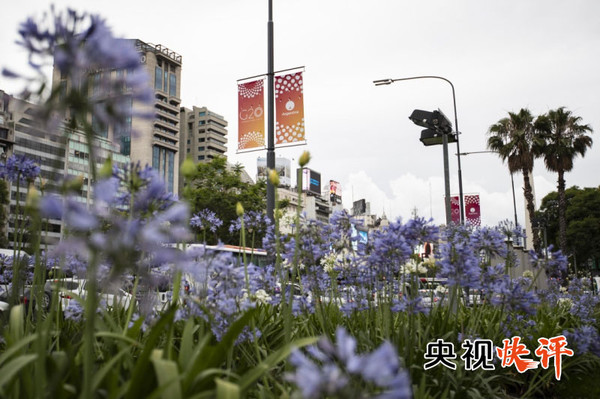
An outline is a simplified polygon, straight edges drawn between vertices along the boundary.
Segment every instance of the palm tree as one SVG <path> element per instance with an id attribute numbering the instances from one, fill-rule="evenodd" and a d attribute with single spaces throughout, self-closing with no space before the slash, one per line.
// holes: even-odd
<path id="1" fill-rule="evenodd" d="M 539 117 L 534 124 L 544 140 L 534 150 L 543 157 L 547 170 L 558 173 L 558 207 L 559 229 L 559 247 L 565 253 L 567 244 L 566 237 L 566 202 L 564 173 L 573 170 L 574 159 L 578 155 L 584 156 L 587 149 L 592 146 L 592 138 L 585 134 L 594 132 L 589 125 L 581 124 L 582 118 L 574 115 L 563 106 L 555 110 L 551 110 L 546 114 Z"/>
<path id="2" fill-rule="evenodd" d="M 499 154 L 500 158 L 507 162 L 511 175 L 518 171 L 522 172 L 524 181 L 524 194 L 531 224 L 534 225 L 535 206 L 533 192 L 530 177 L 533 169 L 535 154 L 533 148 L 537 140 L 537 133 L 534 127 L 534 118 L 528 109 L 522 109 L 517 113 L 509 112 L 509 116 L 500 120 L 489 128 L 487 146 L 491 150 Z M 538 235 L 533 234 L 533 242 L 534 250 L 539 253 L 541 245 L 541 241 Z"/>

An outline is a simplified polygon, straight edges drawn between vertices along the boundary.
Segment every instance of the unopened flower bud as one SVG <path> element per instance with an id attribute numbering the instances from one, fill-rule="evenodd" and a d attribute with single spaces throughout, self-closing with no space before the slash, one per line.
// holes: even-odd
<path id="1" fill-rule="evenodd" d="M 236 207 L 236 213 L 238 216 L 242 216 L 244 213 L 244 209 L 241 203 L 239 202 L 237 202 Z"/>
<path id="2" fill-rule="evenodd" d="M 310 154 L 308 151 L 304 151 L 300 157 L 299 160 L 299 166 L 302 167 L 303 167 L 309 163 L 310 159 Z"/>
<path id="3" fill-rule="evenodd" d="M 280 182 L 279 177 L 279 175 L 276 170 L 270 170 L 269 173 L 269 180 L 273 186 L 278 186 Z"/>
<path id="4" fill-rule="evenodd" d="M 40 194 L 36 187 L 32 184 L 29 187 L 27 194 L 26 201 L 26 206 L 32 208 L 36 208 L 40 198 Z"/>
<path id="5" fill-rule="evenodd" d="M 187 179 L 189 179 L 193 176 L 197 169 L 195 164 L 191 157 L 186 157 L 186 158 L 180 167 L 180 172 L 183 177 Z"/>
<path id="6" fill-rule="evenodd" d="M 104 163 L 98 173 L 99 180 L 100 179 L 107 179 L 111 177 L 113 172 L 113 167 L 112 158 L 113 157 L 109 156 Z"/>
<path id="7" fill-rule="evenodd" d="M 78 192 L 82 189 L 84 181 L 84 177 L 83 175 L 79 175 L 79 176 L 72 178 L 67 179 L 63 184 L 63 189 L 64 187 L 65 192 Z"/>

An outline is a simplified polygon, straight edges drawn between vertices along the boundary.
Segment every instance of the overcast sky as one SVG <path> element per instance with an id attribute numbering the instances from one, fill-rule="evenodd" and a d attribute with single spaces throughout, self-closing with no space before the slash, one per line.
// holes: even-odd
<path id="1" fill-rule="evenodd" d="M 440 80 L 418 80 L 375 87 L 372 80 L 434 74 L 449 79 L 455 86 L 461 153 L 486 150 L 487 128 L 511 112 L 527 106 L 535 116 L 564 105 L 596 130 L 600 130 L 600 3 L 596 0 L 511 0 L 493 1 L 471 0 L 404 1 L 396 0 L 274 0 L 275 70 L 305 66 L 304 94 L 307 146 L 277 150 L 277 155 L 296 160 L 301 152 L 308 149 L 314 157 L 309 166 L 322 174 L 323 184 L 331 179 L 342 183 L 344 205 L 350 209 L 353 200 L 366 198 L 375 214 L 385 212 L 389 218 L 409 218 L 412 212 L 444 222 L 442 146 L 424 147 L 419 140 L 420 129 L 407 119 L 414 109 L 441 110 L 453 121 L 453 105 L 450 85 Z M 106 18 L 115 35 L 163 45 L 183 56 L 182 85 L 182 106 L 204 106 L 224 116 L 229 122 L 229 161 L 242 163 L 253 177 L 256 172 L 256 157 L 265 152 L 237 154 L 237 80 L 267 72 L 267 0 L 124 1 L 56 0 L 56 8 L 70 6 L 78 10 L 98 13 Z M 481 195 L 482 224 L 493 225 L 502 220 L 514 218 L 508 169 L 495 154 L 475 154 L 461 157 L 464 192 Z M 3 2 L 0 29 L 1 65 L 19 69 L 25 62 L 25 55 L 16 45 L 18 23 L 49 8 L 50 1 L 26 0 L 18 2 Z M 584 158 L 576 159 L 574 171 L 566 175 L 567 186 L 594 187 L 600 186 L 600 143 L 596 143 Z M 541 159 L 534 168 L 535 189 L 538 203 L 545 194 L 556 189 L 556 175 L 547 172 Z M 456 145 L 450 145 L 451 193 L 458 194 Z M 523 223 L 522 174 L 515 175 L 519 223 Z M 0 77 L 0 88 L 10 93 L 18 93 L 15 84 Z M 592 136 L 596 142 L 600 140 L 596 131 Z"/>

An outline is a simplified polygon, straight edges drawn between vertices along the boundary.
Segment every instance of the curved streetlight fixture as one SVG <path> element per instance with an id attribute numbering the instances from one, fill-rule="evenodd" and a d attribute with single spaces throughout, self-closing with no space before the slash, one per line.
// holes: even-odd
<path id="1" fill-rule="evenodd" d="M 460 205 L 460 220 L 461 224 L 464 224 L 464 205 L 463 194 L 462 175 L 460 155 L 459 135 L 460 135 L 458 127 L 457 113 L 455 91 L 454 86 L 451 81 L 441 76 L 429 75 L 425 75 L 423 76 L 417 76 L 404 78 L 376 80 L 372 82 L 377 86 L 388 85 L 395 82 L 402 81 L 422 79 L 437 79 L 445 81 L 450 84 L 452 91 L 454 111 L 455 126 L 458 162 L 459 197 Z"/>

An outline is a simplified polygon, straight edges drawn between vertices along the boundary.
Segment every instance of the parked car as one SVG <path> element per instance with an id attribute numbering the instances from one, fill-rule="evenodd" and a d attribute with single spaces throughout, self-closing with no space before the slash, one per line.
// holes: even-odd
<path id="1" fill-rule="evenodd" d="M 84 300 L 87 293 L 87 280 L 73 277 L 69 278 L 48 280 L 45 286 L 45 290 L 51 292 L 57 289 L 62 309 L 65 309 L 73 299 L 77 298 Z M 101 292 L 99 299 L 101 305 L 112 308 L 118 306 L 128 308 L 132 301 L 133 296 L 122 288 L 113 288 L 109 287 L 105 291 Z"/>
<path id="2" fill-rule="evenodd" d="M 19 303 L 26 305 L 25 307 L 26 311 L 29 309 L 29 305 L 32 300 L 32 309 L 36 309 L 36 303 L 34 298 L 32 298 L 32 286 L 26 286 L 23 291 L 19 293 L 18 298 Z M 12 287 L 4 287 L 0 292 L 0 301 L 6 303 L 8 307 L 10 302 L 12 294 Z M 50 304 L 51 296 L 51 292 L 45 289 L 41 292 L 41 300 L 43 310 L 48 310 Z"/>
<path id="3" fill-rule="evenodd" d="M 9 308 L 9 304 L 7 303 L 8 302 L 0 301 L 0 315 L 1 315 L 6 312 L 7 312 Z"/>

